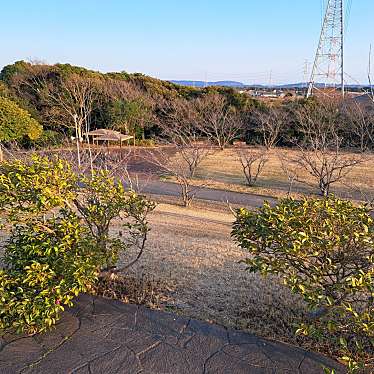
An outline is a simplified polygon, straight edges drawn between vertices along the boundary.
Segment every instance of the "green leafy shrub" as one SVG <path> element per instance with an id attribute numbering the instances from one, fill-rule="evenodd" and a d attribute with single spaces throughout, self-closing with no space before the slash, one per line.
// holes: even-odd
<path id="1" fill-rule="evenodd" d="M 82 226 L 80 220 L 73 212 L 63 212 L 60 216 L 49 219 L 43 223 L 33 220 L 25 224 L 15 226 L 6 247 L 5 260 L 8 269 L 0 271 L 0 328 L 5 329 L 12 328 L 19 332 L 23 331 L 30 334 L 44 331 L 56 322 L 65 305 L 71 306 L 73 298 L 81 292 L 86 292 L 96 279 L 98 270 L 93 244 L 88 235 L 86 227 Z"/>
<path id="2" fill-rule="evenodd" d="M 155 142 L 154 139 L 136 139 L 135 142 L 136 146 L 145 147 L 153 147 L 155 146 Z"/>
<path id="3" fill-rule="evenodd" d="M 122 184 L 109 177 L 106 172 L 99 172 L 90 176 L 76 175 L 67 162 L 62 160 L 34 157 L 28 162 L 23 161 L 5 162 L 0 165 L 0 215 L 2 222 L 3 233 L 7 236 L 3 244 L 5 268 L 0 271 L 0 329 L 14 329 L 19 332 L 34 333 L 44 331 L 55 323 L 66 305 L 71 306 L 74 296 L 91 289 L 95 281 L 102 271 L 114 270 L 119 255 L 131 245 L 137 245 L 139 249 L 138 259 L 143 251 L 149 228 L 146 219 L 147 214 L 155 206 L 143 197 L 125 189 Z"/>
<path id="4" fill-rule="evenodd" d="M 94 172 L 91 176 L 81 176 L 79 180 L 83 190 L 74 198 L 74 203 L 89 228 L 91 235 L 95 241 L 96 245 L 96 249 L 104 260 L 104 269 L 109 270 L 115 267 L 120 253 L 124 251 L 130 246 L 135 246 L 139 248 L 139 253 L 138 258 L 142 254 L 149 229 L 146 218 L 148 213 L 154 209 L 155 205 L 141 196 L 133 192 L 127 192 L 122 183 L 117 183 L 115 179 L 109 176 L 107 171 Z M 118 223 L 114 228 L 112 223 L 115 219 Z"/>
<path id="5" fill-rule="evenodd" d="M 36 139 L 42 134 L 42 126 L 34 119 L 30 115 L 27 111 L 21 108 L 13 101 L 5 97 L 0 96 L 0 141 L 8 142 L 9 141 L 21 139 L 27 137 L 32 140 Z"/>
<path id="6" fill-rule="evenodd" d="M 10 93 L 8 88 L 1 80 L 0 83 L 0 97 L 6 97 L 10 96 Z"/>
<path id="7" fill-rule="evenodd" d="M 40 136 L 36 139 L 31 140 L 27 138 L 23 141 L 22 142 L 22 146 L 29 148 L 42 149 L 46 147 L 52 147 L 61 146 L 64 142 L 66 138 L 62 133 L 56 131 L 50 130 L 43 130 L 43 131 Z"/>
<path id="8" fill-rule="evenodd" d="M 350 202 L 337 199 L 332 197 L 321 200 L 315 199 L 297 201 L 290 199 L 281 200 L 277 206 L 272 207 L 267 203 L 257 211 L 238 210 L 232 234 L 241 247 L 249 251 L 252 255 L 245 262 L 250 272 L 259 272 L 264 275 L 273 274 L 280 276 L 285 284 L 294 292 L 302 295 L 310 309 L 310 318 L 301 325 L 297 333 L 311 336 L 322 345 L 327 346 L 346 363 L 351 372 L 364 368 L 365 364 L 371 369 L 374 347 L 374 224 L 368 209 L 364 206 L 356 207 Z"/>
<path id="9" fill-rule="evenodd" d="M 19 221 L 27 220 L 34 216 L 39 216 L 45 214 L 54 208 L 66 205 L 70 201 L 76 196 L 76 191 L 78 180 L 78 176 L 74 174 L 68 162 L 57 158 L 52 160 L 33 156 L 29 162 L 21 160 L 17 160 L 10 162 L 4 162 L 0 164 L 0 208 L 2 213 L 0 219 L 9 223 L 13 224 Z"/>

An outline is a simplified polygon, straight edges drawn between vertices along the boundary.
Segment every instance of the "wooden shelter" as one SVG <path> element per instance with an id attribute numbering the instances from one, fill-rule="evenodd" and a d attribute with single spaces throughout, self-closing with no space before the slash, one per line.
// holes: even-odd
<path id="1" fill-rule="evenodd" d="M 131 135 L 127 135 L 123 134 L 118 131 L 106 129 L 98 129 L 89 132 L 85 134 L 92 142 L 94 144 L 99 144 L 99 142 L 101 142 L 109 144 L 109 142 L 115 142 L 120 143 L 120 147 L 124 141 L 129 141 L 133 139 L 135 144 L 135 138 Z"/>

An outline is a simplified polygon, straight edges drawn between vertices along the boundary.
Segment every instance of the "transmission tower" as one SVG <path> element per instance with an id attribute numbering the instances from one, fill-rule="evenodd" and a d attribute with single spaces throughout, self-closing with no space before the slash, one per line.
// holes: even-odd
<path id="1" fill-rule="evenodd" d="M 343 96 L 345 91 L 344 82 L 344 0 L 327 0 L 327 5 L 318 46 L 311 74 L 307 95 L 309 98 L 318 88 L 315 83 L 324 83 L 326 87 L 340 87 Z"/>

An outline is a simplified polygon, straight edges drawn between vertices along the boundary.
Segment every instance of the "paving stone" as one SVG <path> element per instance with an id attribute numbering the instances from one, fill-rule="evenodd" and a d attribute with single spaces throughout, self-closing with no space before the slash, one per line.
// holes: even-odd
<path id="1" fill-rule="evenodd" d="M 306 352 L 305 358 L 302 362 L 299 369 L 300 369 L 300 373 L 309 373 L 318 372 L 318 371 L 320 367 L 324 367 L 335 368 L 335 369 L 338 373 L 343 372 L 343 371 L 340 366 L 336 363 L 332 362 L 327 358 L 320 355 L 309 352 Z"/>
<path id="2" fill-rule="evenodd" d="M 136 321 L 136 328 L 146 331 L 158 336 L 166 338 L 174 338 L 173 341 L 177 342 L 178 338 L 188 322 L 188 319 L 180 317 L 171 313 L 164 312 L 151 310 L 143 307 L 140 307 L 137 314 Z"/>
<path id="3" fill-rule="evenodd" d="M 0 338 L 0 374 L 24 373 L 29 374 L 43 373 L 62 374 L 68 373 L 81 374 L 121 373 L 128 374 L 292 374 L 323 374 L 323 366 L 335 368 L 337 373 L 345 373 L 344 368 L 328 358 L 286 344 L 271 342 L 244 332 L 228 330 L 222 327 L 195 320 L 180 317 L 170 313 L 155 311 L 133 305 L 127 305 L 117 301 L 86 295 L 82 295 L 77 299 L 74 307 L 66 311 L 54 330 L 35 337 L 7 335 Z"/>
<path id="4" fill-rule="evenodd" d="M 41 346 L 31 337 L 23 337 L 16 339 L 12 340 L 5 345 L 4 344 L 0 354 L 0 374 L 11 374 L 19 372 L 31 362 L 39 358 L 44 352 Z"/>
<path id="5" fill-rule="evenodd" d="M 218 373 L 223 374 L 282 374 L 281 372 L 276 372 L 270 368 L 265 368 L 260 366 L 252 365 L 248 362 L 237 359 L 235 360 L 224 352 L 219 352 L 207 361 L 205 365 L 205 369 L 204 373 L 209 374 L 214 374 Z M 298 371 L 294 371 L 293 373 L 289 372 L 284 374 L 294 374 Z"/>
<path id="6" fill-rule="evenodd" d="M 141 367 L 136 355 L 129 348 L 125 347 L 120 347 L 111 352 L 93 360 L 89 364 L 90 374 L 115 373 L 122 373 L 126 371 L 130 373 L 137 373 L 141 371 Z"/>

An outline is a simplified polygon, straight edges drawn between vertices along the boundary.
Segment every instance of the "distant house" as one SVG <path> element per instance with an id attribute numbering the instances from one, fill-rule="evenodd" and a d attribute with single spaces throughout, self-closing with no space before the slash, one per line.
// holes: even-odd
<path id="1" fill-rule="evenodd" d="M 114 130 L 104 129 L 98 129 L 89 132 L 85 134 L 90 140 L 93 144 L 105 143 L 109 144 L 109 142 L 114 142 L 119 143 L 122 147 L 122 143 L 125 141 L 129 142 L 131 140 L 135 140 L 133 135 L 126 135 Z"/>

